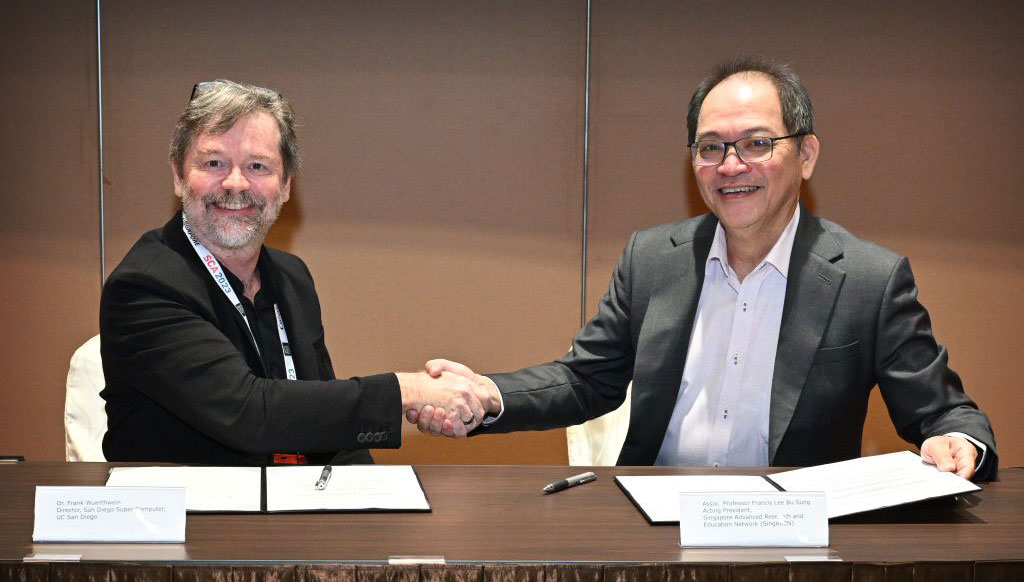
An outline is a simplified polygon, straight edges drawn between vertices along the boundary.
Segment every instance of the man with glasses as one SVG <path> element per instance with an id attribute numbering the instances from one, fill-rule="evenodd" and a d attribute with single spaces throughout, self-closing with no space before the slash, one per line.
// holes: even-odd
<path id="1" fill-rule="evenodd" d="M 750 57 L 723 64 L 696 88 L 687 115 L 689 151 L 696 180 L 710 214 L 632 234 L 596 315 L 576 336 L 571 352 L 558 361 L 508 374 L 479 376 L 463 365 L 444 360 L 428 361 L 429 373 L 458 372 L 493 391 L 486 428 L 490 432 L 545 429 L 577 424 L 617 408 L 633 380 L 630 426 L 617 463 L 625 465 L 809 466 L 859 457 L 870 391 L 877 383 L 900 436 L 921 448 L 923 458 L 944 470 L 984 480 L 996 477 L 997 459 L 990 422 L 965 394 L 958 376 L 947 365 L 947 351 L 933 340 L 928 314 L 920 303 L 907 258 L 855 237 L 835 223 L 813 216 L 798 204 L 801 184 L 812 176 L 820 146 L 812 125 L 812 104 L 802 82 L 787 66 Z M 428 408 L 408 415 L 423 430 L 438 433 L 446 413 Z"/>
<path id="2" fill-rule="evenodd" d="M 478 424 L 489 404 L 473 383 L 451 373 L 435 379 L 425 374 L 383 374 L 337 381 L 324 340 L 319 302 L 308 267 L 295 255 L 263 246 L 264 239 L 290 195 L 291 181 L 300 161 L 294 127 L 295 117 L 289 102 L 272 90 L 226 81 L 197 84 L 177 124 L 169 153 L 174 189 L 183 207 L 164 227 L 144 234 L 106 281 L 101 300 L 100 325 L 108 428 L 103 445 L 106 460 L 244 465 L 280 463 L 373 462 L 367 449 L 400 447 L 402 413 L 431 404 L 448 410 L 452 416 L 439 422 L 457 437 Z"/>

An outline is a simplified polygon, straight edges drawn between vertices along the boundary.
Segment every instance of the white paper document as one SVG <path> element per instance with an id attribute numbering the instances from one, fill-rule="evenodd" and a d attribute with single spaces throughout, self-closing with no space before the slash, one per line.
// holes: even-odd
<path id="1" fill-rule="evenodd" d="M 244 467 L 196 467 L 188 466 L 166 467 L 118 467 L 111 469 L 106 486 L 184 487 L 186 491 L 186 509 L 190 512 L 320 512 L 377 511 L 431 511 L 430 505 L 412 466 L 363 465 L 359 466 L 334 466 L 324 488 L 318 490 L 315 486 L 325 467 L 318 465 L 300 466 Z"/>
<path id="2" fill-rule="evenodd" d="M 116 467 L 111 469 L 106 486 L 184 487 L 186 491 L 186 511 L 195 512 L 259 512 L 261 508 L 261 467 L 231 467 L 142 466 L 138 467 Z"/>
<path id="3" fill-rule="evenodd" d="M 918 454 L 908 451 L 903 451 L 777 473 L 767 477 L 787 491 L 822 491 L 826 492 L 828 518 L 836 517 L 913 502 L 981 490 L 979 486 L 953 473 L 940 471 L 934 466 L 923 462 Z"/>
<path id="4" fill-rule="evenodd" d="M 760 492 L 774 492 L 778 489 L 761 476 L 737 476 L 715 475 L 711 476 L 689 475 L 666 475 L 662 476 L 616 476 L 615 480 L 651 523 L 675 523 L 679 521 L 679 494 L 683 492 L 696 493 L 713 491 Z"/>
<path id="5" fill-rule="evenodd" d="M 837 517 L 919 501 L 981 490 L 979 486 L 952 473 L 944 472 L 922 461 L 919 455 L 908 450 L 777 473 L 765 476 L 615 476 L 617 483 L 652 524 L 678 523 L 678 495 L 682 492 L 766 492 L 782 490 L 792 492 L 825 492 L 828 518 Z"/>
<path id="6" fill-rule="evenodd" d="M 373 510 L 430 511 L 430 506 L 412 466 L 363 465 L 333 466 L 331 476 L 323 490 L 317 490 L 314 486 L 321 474 L 322 466 L 282 466 L 268 467 L 266 471 L 267 511 L 369 511 Z"/>

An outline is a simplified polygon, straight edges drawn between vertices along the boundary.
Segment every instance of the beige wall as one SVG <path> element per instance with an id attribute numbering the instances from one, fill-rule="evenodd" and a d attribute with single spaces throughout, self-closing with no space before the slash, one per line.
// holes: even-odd
<path id="1" fill-rule="evenodd" d="M 100 287 L 97 117 L 94 8 L 85 3 L 42 3 L 16 2 L 5 4 L 0 26 L 0 127 L 0 255 L 0 319 L 4 328 L 0 338 L 0 391 L 0 454 L 24 454 L 34 459 L 63 459 L 63 399 L 68 360 L 74 348 L 96 333 Z"/>
<path id="2" fill-rule="evenodd" d="M 418 367 L 428 357 L 447 354 L 487 371 L 507 370 L 553 358 L 565 349 L 578 323 L 586 2 L 266 2 L 102 3 L 107 270 L 113 267 L 143 230 L 161 225 L 174 209 L 165 149 L 173 123 L 195 81 L 224 77 L 274 86 L 295 101 L 307 160 L 271 243 L 304 256 L 317 278 L 330 347 L 339 376 Z M 760 51 L 791 62 L 804 77 L 815 101 L 822 156 L 806 197 L 812 210 L 910 256 L 936 330 L 971 393 L 993 419 L 1004 465 L 1024 464 L 1024 435 L 1014 367 L 1021 317 L 1012 292 L 1022 287 L 1024 175 L 1016 155 L 1024 133 L 1024 78 L 1019 74 L 1024 42 L 1014 29 L 1024 10 L 1012 1 L 965 8 L 958 3 L 771 4 L 745 1 L 703 5 L 673 1 L 628 3 L 593 1 L 588 309 L 592 313 L 629 231 L 703 212 L 684 157 L 684 108 L 694 85 L 718 57 Z M 70 351 L 96 331 L 99 278 L 95 17 L 91 6 L 16 5 L 0 27 L 0 60 L 8 73 L 3 84 L 4 170 L 0 233 L 7 276 L 0 285 L 4 321 L 6 406 L 0 409 L 0 452 L 20 452 L 34 459 L 62 459 L 63 380 Z M 564 433 L 553 431 L 450 443 L 408 432 L 403 449 L 376 455 L 384 462 L 565 463 Z M 899 448 L 882 407 L 875 405 L 864 449 L 872 452 Z"/>
<path id="3" fill-rule="evenodd" d="M 705 211 L 685 162 L 685 106 L 695 86 L 716 58 L 732 54 L 765 52 L 793 64 L 809 88 L 816 108 L 815 128 L 822 143 L 821 157 L 804 199 L 814 213 L 834 219 L 856 233 L 909 256 L 937 336 L 950 350 L 952 367 L 961 374 L 969 393 L 992 418 L 1003 465 L 1024 464 L 1024 433 L 1018 420 L 1024 413 L 1015 366 L 1024 316 L 1015 305 L 1015 290 L 1024 285 L 1024 165 L 1016 157 L 1024 138 L 1024 75 L 1024 38 L 1014 29 L 1024 15 L 1024 4 L 990 1 L 974 7 L 954 2 L 769 3 L 743 0 L 727 4 L 664 2 L 630 4 L 598 2 L 594 9 L 591 244 L 588 295 L 593 298 L 606 291 L 608 276 L 630 230 Z M 889 451 L 905 445 L 895 434 L 876 391 L 865 439 L 865 452 Z"/>

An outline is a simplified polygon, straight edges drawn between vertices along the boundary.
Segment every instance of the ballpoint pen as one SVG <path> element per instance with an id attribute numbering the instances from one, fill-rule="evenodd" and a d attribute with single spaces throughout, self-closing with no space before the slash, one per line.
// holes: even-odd
<path id="1" fill-rule="evenodd" d="M 593 481 L 597 479 L 596 473 L 591 472 L 587 472 L 548 484 L 543 488 L 543 492 L 546 494 L 552 493 L 564 490 L 571 487 Z"/>
<path id="2" fill-rule="evenodd" d="M 316 482 L 314 486 L 316 490 L 321 490 L 325 489 L 330 478 L 332 474 L 332 465 L 325 465 L 323 468 L 319 478 Z"/>

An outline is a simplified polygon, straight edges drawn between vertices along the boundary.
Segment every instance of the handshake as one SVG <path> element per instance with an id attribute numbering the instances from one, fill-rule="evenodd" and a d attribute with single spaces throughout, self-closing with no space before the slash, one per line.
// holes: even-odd
<path id="1" fill-rule="evenodd" d="M 475 373 L 464 365 L 446 360 L 429 360 L 423 372 L 397 374 L 401 390 L 403 413 L 409 422 L 417 425 L 420 431 L 457 438 L 461 438 L 480 425 L 488 414 L 496 416 L 501 410 L 501 401 L 497 387 L 489 378 Z"/>

